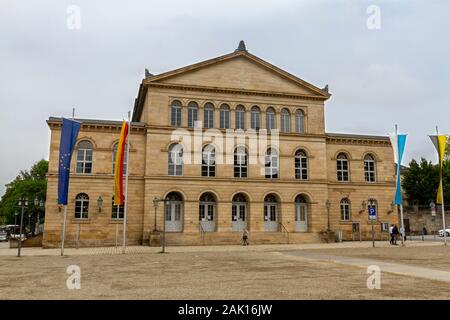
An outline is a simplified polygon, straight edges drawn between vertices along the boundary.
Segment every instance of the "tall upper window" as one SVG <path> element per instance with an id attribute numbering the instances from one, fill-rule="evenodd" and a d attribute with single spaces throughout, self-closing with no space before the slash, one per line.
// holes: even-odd
<path id="1" fill-rule="evenodd" d="M 261 129 L 260 128 L 260 108 L 257 106 L 253 106 L 251 109 L 251 128 L 257 130 Z"/>
<path id="2" fill-rule="evenodd" d="M 234 177 L 240 178 L 244 178 L 247 177 L 248 169 L 248 159 L 246 150 L 244 146 L 239 146 L 235 149 L 234 156 Z"/>
<path id="3" fill-rule="evenodd" d="M 208 103 L 205 104 L 204 109 L 204 128 L 213 128 L 214 126 L 214 106 L 213 104 L 208 102 Z"/>
<path id="4" fill-rule="evenodd" d="M 115 143 L 113 148 L 112 161 L 112 171 L 113 175 L 115 171 L 115 164 L 117 152 L 118 147 L 118 143 Z M 126 148 L 127 146 L 125 145 L 124 159 L 123 166 L 123 172 L 126 173 L 127 167 L 127 155 Z"/>
<path id="5" fill-rule="evenodd" d="M 198 119 L 198 105 L 196 102 L 192 101 L 188 103 L 188 126 L 189 128 L 193 128 L 195 127 L 195 123 Z"/>
<path id="6" fill-rule="evenodd" d="M 91 142 L 84 140 L 86 141 L 81 141 L 78 145 L 77 149 L 76 168 L 76 173 L 87 174 L 93 173 L 92 172 L 93 149 L 93 146 Z"/>
<path id="7" fill-rule="evenodd" d="M 290 113 L 288 109 L 284 108 L 281 112 L 281 131 L 285 133 L 289 133 L 291 131 L 290 126 L 291 117 L 290 119 Z"/>
<path id="8" fill-rule="evenodd" d="M 182 105 L 180 101 L 176 100 L 175 99 L 172 103 L 171 108 L 171 125 L 174 126 L 181 126 L 181 119 Z"/>
<path id="9" fill-rule="evenodd" d="M 265 177 L 271 179 L 278 178 L 278 152 L 273 148 L 268 148 L 265 157 Z"/>
<path id="10" fill-rule="evenodd" d="M 369 154 L 364 157 L 364 169 L 365 181 L 368 182 L 375 182 L 376 180 L 376 163 L 374 157 L 370 154 Z"/>
<path id="11" fill-rule="evenodd" d="M 203 148 L 202 157 L 202 176 L 210 177 L 214 177 L 215 175 L 216 164 L 215 161 L 215 148 L 211 145 L 207 145 Z"/>
<path id="12" fill-rule="evenodd" d="M 349 181 L 349 165 L 347 156 L 343 153 L 340 153 L 337 158 L 337 180 L 340 181 Z"/>
<path id="13" fill-rule="evenodd" d="M 275 112 L 273 108 L 269 107 L 266 112 L 266 129 L 269 131 L 275 129 L 276 129 L 276 123 Z"/>
<path id="14" fill-rule="evenodd" d="M 124 217 L 124 205 L 115 205 L 114 202 L 114 195 L 112 198 L 112 214 L 111 218 L 114 219 L 123 219 Z"/>
<path id="15" fill-rule="evenodd" d="M 222 129 L 226 129 L 230 128 L 230 109 L 228 105 L 229 104 L 222 104 L 220 108 L 220 128 Z"/>
<path id="16" fill-rule="evenodd" d="M 244 106 L 240 105 L 239 104 L 236 108 L 235 113 L 235 125 L 236 129 L 241 129 L 245 130 L 245 125 L 246 119 L 245 114 L 245 110 Z"/>
<path id="17" fill-rule="evenodd" d="M 177 143 L 170 145 L 168 152 L 168 175 L 173 176 L 182 176 L 183 172 L 183 149 L 181 144 L 175 144 Z"/>
<path id="18" fill-rule="evenodd" d="M 75 213 L 74 218 L 79 219 L 87 219 L 88 217 L 89 201 L 89 197 L 86 193 L 81 193 L 76 196 L 75 201 Z"/>
<path id="19" fill-rule="evenodd" d="M 350 202 L 348 198 L 345 198 L 341 200 L 340 205 L 341 220 L 345 221 L 349 221 L 351 219 Z"/>
<path id="20" fill-rule="evenodd" d="M 303 133 L 305 132 L 304 119 L 304 114 L 303 110 L 297 110 L 296 113 L 295 117 L 296 131 L 298 133 Z"/>
<path id="21" fill-rule="evenodd" d="M 307 180 L 308 178 L 308 160 L 306 152 L 303 150 L 298 150 L 295 154 L 295 175 L 296 179 L 301 180 Z"/>

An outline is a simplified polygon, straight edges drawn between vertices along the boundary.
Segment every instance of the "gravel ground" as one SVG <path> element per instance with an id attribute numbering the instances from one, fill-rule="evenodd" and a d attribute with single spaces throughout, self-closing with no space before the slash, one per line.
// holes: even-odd
<path id="1" fill-rule="evenodd" d="M 54 256 L 26 256 L 19 258 L 6 256 L 0 257 L 0 299 L 7 299 L 450 299 L 450 283 L 382 273 L 382 286 L 380 290 L 369 290 L 366 286 L 367 277 L 366 270 L 362 268 L 335 264 L 331 262 L 294 260 L 283 256 L 276 249 L 264 251 L 253 250 L 243 251 L 241 247 L 238 251 L 224 251 L 218 252 L 204 251 L 176 252 L 165 254 L 152 253 L 119 255 L 89 255 L 62 257 Z M 425 253 L 430 261 L 450 253 L 440 248 L 405 248 L 405 252 L 392 248 L 381 248 L 370 251 L 366 249 L 346 249 L 314 250 L 336 254 L 358 254 L 357 250 L 364 256 L 370 253 L 370 258 L 383 259 L 387 254 L 405 258 L 419 252 Z M 69 290 L 66 286 L 67 275 L 66 268 L 70 265 L 78 265 L 81 269 L 81 290 Z"/>

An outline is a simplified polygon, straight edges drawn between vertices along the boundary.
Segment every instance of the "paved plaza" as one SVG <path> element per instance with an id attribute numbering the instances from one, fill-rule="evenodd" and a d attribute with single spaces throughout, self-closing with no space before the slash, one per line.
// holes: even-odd
<path id="1" fill-rule="evenodd" d="M 127 247 L 127 254 L 121 254 L 121 247 L 65 249 L 66 256 L 61 257 L 59 249 L 23 248 L 21 259 L 14 256 L 17 250 L 0 247 L 0 299 L 7 299 L 450 299 L 450 249 L 440 242 L 424 241 L 409 241 L 406 247 L 390 246 L 385 242 L 377 242 L 374 249 L 371 242 L 350 242 L 327 244 L 234 246 L 169 247 L 166 254 L 159 253 L 160 248 L 148 247 Z M 367 289 L 368 266 L 377 265 L 381 271 L 381 289 Z M 81 278 L 81 289 L 69 289 L 66 283 L 70 275 L 66 273 L 68 266 L 79 266 Z"/>

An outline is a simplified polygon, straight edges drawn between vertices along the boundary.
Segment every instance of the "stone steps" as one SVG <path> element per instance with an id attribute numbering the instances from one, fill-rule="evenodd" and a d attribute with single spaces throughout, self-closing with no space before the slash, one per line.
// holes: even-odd
<path id="1" fill-rule="evenodd" d="M 242 234 L 239 232 L 212 232 L 204 234 L 204 240 L 199 233 L 166 233 L 166 241 L 167 245 L 177 246 L 188 245 L 225 245 L 242 244 Z M 322 242 L 319 235 L 316 233 L 289 233 L 289 240 L 286 233 L 278 232 L 255 232 L 250 233 L 249 242 L 254 245 L 261 244 L 276 244 L 299 243 L 318 243 Z"/>

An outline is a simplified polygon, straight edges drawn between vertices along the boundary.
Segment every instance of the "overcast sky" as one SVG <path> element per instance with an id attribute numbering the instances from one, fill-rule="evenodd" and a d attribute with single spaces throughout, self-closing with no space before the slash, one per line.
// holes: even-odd
<path id="1" fill-rule="evenodd" d="M 237 0 L 211 1 L 109 1 L 45 0 L 38 1 L 0 0 L 0 149 L 2 153 L 0 171 L 0 196 L 4 191 L 4 185 L 16 176 L 20 169 L 27 169 L 37 160 L 48 157 L 49 131 L 45 121 L 50 116 L 70 116 L 72 107 L 76 107 L 76 116 L 85 118 L 122 119 L 131 108 L 145 69 L 158 73 L 231 52 L 236 48 L 239 40 L 244 39 L 250 52 L 321 88 L 328 84 L 333 97 L 326 103 L 326 128 L 328 132 L 371 134 L 387 134 L 398 123 L 402 131 L 409 133 L 405 159 L 425 157 L 435 161 L 437 156 L 426 134 L 432 134 L 437 124 L 444 133 L 450 133 L 450 43 L 448 39 L 450 27 L 450 0 L 359 1 Z M 370 15 L 366 11 L 371 4 L 380 7 L 381 29 L 368 29 L 366 22 Z M 70 29 L 73 14 L 66 11 L 71 4 L 80 8 L 81 29 Z"/>

